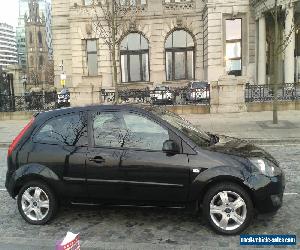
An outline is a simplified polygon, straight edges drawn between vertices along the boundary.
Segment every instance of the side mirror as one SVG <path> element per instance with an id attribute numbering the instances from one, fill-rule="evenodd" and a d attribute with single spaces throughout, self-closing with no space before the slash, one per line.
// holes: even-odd
<path id="1" fill-rule="evenodd" d="M 163 146 L 162 151 L 168 154 L 178 154 L 180 150 L 179 151 L 179 147 L 174 141 L 170 140 L 166 140 L 163 144 Z"/>

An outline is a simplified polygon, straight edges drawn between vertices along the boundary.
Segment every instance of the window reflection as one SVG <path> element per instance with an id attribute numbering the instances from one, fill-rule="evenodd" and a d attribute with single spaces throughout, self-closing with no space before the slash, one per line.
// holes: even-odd
<path id="1" fill-rule="evenodd" d="M 91 76 L 97 76 L 98 74 L 98 65 L 97 48 L 97 44 L 96 40 L 87 40 L 87 57 L 88 75 Z"/>
<path id="2" fill-rule="evenodd" d="M 242 46 L 242 19 L 230 19 L 226 20 L 226 58 L 225 56 L 226 62 L 226 70 L 229 75 L 233 75 L 240 76 L 242 71 L 242 56 L 241 52 Z"/>
<path id="3" fill-rule="evenodd" d="M 120 45 L 121 63 L 121 70 L 122 82 L 130 82 L 145 81 L 149 81 L 149 47 L 147 39 L 138 33 L 130 33 L 123 39 Z"/>
<path id="4" fill-rule="evenodd" d="M 165 43 L 166 59 L 166 79 L 169 80 L 194 79 L 194 42 L 192 37 L 189 33 L 184 30 L 176 30 L 170 34 L 167 38 Z"/>

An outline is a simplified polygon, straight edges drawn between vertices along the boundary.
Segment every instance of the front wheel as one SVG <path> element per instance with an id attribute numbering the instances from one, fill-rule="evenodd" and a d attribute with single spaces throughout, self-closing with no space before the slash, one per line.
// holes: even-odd
<path id="1" fill-rule="evenodd" d="M 209 189 L 205 195 L 203 202 L 204 214 L 209 223 L 214 230 L 218 233 L 227 235 L 231 235 L 238 234 L 248 227 L 253 217 L 253 204 L 251 199 L 248 193 L 240 186 L 236 184 L 227 182 L 217 184 Z"/>
<path id="2" fill-rule="evenodd" d="M 17 201 L 18 205 L 18 209 L 21 215 L 25 220 L 31 224 L 37 225 L 41 225 L 45 224 L 52 219 L 56 212 L 57 208 L 57 202 L 55 196 L 53 192 L 48 185 L 42 182 L 36 181 L 32 181 L 25 184 L 21 189 L 18 195 Z"/>

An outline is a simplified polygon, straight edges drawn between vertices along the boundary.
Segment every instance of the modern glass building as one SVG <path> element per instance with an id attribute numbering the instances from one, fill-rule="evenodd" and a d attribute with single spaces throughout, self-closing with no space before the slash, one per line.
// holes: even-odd
<path id="1" fill-rule="evenodd" d="M 18 63 L 17 57 L 16 36 L 12 26 L 5 23 L 0 23 L 0 69 L 9 65 Z"/>

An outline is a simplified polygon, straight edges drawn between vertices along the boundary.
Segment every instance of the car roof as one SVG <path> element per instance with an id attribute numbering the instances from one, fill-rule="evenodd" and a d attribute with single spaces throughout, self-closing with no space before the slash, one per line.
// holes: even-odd
<path id="1" fill-rule="evenodd" d="M 153 108 L 154 107 L 138 104 L 124 104 L 112 105 L 100 104 L 98 105 L 92 105 L 73 107 L 69 107 L 57 109 L 46 111 L 40 113 L 36 113 L 35 116 L 37 116 L 40 118 L 47 118 L 66 114 L 76 112 L 90 111 L 101 110 L 126 110 L 137 111 L 146 113 L 152 110 Z"/>

